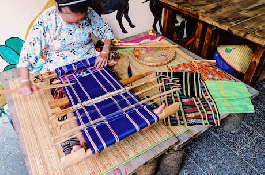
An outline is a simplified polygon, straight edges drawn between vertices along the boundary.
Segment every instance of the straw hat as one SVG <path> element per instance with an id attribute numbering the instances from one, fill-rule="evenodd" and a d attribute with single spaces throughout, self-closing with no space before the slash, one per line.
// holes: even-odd
<path id="1" fill-rule="evenodd" d="M 222 45 L 217 47 L 217 51 L 223 60 L 236 71 L 241 72 L 245 74 L 248 68 L 250 63 L 253 56 L 253 52 L 251 48 L 246 45 Z"/>

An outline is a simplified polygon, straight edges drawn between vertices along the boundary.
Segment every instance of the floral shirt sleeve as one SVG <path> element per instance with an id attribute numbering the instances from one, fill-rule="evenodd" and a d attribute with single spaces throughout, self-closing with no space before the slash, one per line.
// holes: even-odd
<path id="1" fill-rule="evenodd" d="M 95 49 L 94 45 L 91 39 L 92 32 L 98 38 L 103 40 L 108 39 L 106 40 L 114 39 L 114 35 L 112 30 L 110 26 L 93 10 L 89 8 L 85 19 L 76 25 L 68 25 L 62 20 L 55 7 L 51 7 L 42 13 L 35 21 L 30 31 L 21 51 L 18 67 L 28 67 L 30 71 L 39 67 L 42 69 L 41 72 L 52 71 L 56 68 L 95 56 L 96 56 Z M 39 63 L 44 63 L 40 67 Z"/>
<path id="2" fill-rule="evenodd" d="M 46 43 L 45 36 L 46 31 L 45 30 L 43 19 L 43 15 L 40 15 L 35 21 L 30 30 L 28 35 L 27 39 L 24 44 L 21 51 L 20 56 L 19 65 L 18 63 L 17 67 L 28 67 L 30 71 L 34 67 L 40 58 L 40 55 L 42 51 L 45 47 Z"/>

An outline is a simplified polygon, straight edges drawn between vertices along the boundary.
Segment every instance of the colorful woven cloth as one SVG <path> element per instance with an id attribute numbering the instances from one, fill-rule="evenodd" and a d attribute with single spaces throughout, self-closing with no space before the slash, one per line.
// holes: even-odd
<path id="1" fill-rule="evenodd" d="M 239 82 L 219 81 L 205 81 L 207 88 L 215 101 L 219 112 L 220 114 L 231 113 L 254 113 L 254 107 L 252 104 L 250 99 L 251 95 L 248 91 L 244 83 L 243 82 Z"/>
<path id="2" fill-rule="evenodd" d="M 158 81 L 164 84 L 160 88 L 160 92 L 168 91 L 180 84 L 182 88 L 178 91 L 167 95 L 166 99 L 161 99 L 161 101 L 166 103 L 167 107 L 168 106 L 175 102 L 180 102 L 180 110 L 175 114 L 163 120 L 165 124 L 174 126 L 179 125 L 189 125 L 187 126 L 196 125 L 220 125 L 220 117 L 217 110 L 216 106 L 213 100 L 205 86 L 205 85 L 201 80 L 198 73 L 173 72 L 160 72 L 156 74 L 160 75 Z M 185 96 L 184 94 L 187 94 L 187 91 L 190 91 L 189 96 Z"/>
<path id="3" fill-rule="evenodd" d="M 185 63 L 178 64 L 174 64 L 168 65 L 168 70 L 174 72 L 196 72 L 201 74 L 201 79 L 205 81 L 206 80 L 228 80 L 232 81 L 233 79 L 227 74 L 220 69 L 213 65 L 216 65 L 216 61 L 198 60 L 193 60 Z"/>
<path id="4" fill-rule="evenodd" d="M 89 58 L 88 60 L 84 60 L 77 63 L 56 69 L 57 77 L 63 83 L 75 83 L 74 85 L 63 88 L 72 107 L 80 107 L 73 112 L 77 119 L 78 125 L 84 125 L 87 127 L 81 131 L 86 141 L 88 146 L 94 154 L 132 134 L 158 121 L 158 116 L 154 114 L 152 110 L 147 106 L 138 104 L 139 100 L 134 94 L 129 91 L 125 91 L 115 96 L 114 93 L 121 91 L 125 88 L 111 73 L 104 68 L 98 70 L 94 67 L 90 67 Z M 89 104 L 82 107 L 81 104 Z M 113 96 L 105 97 L 111 94 L 113 94 Z M 93 98 L 93 104 L 91 101 Z"/>

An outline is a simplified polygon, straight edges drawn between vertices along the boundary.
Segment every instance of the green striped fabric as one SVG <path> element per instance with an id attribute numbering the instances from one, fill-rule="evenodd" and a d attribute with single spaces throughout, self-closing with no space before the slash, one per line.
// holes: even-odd
<path id="1" fill-rule="evenodd" d="M 254 113 L 254 107 L 252 104 L 250 99 L 251 95 L 248 91 L 244 83 L 242 82 L 221 81 L 205 81 L 208 90 L 215 101 L 219 112 L 220 114 L 233 113 Z"/>

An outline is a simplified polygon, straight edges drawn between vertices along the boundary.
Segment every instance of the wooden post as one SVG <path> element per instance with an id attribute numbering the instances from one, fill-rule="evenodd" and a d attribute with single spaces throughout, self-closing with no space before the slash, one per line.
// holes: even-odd
<path id="1" fill-rule="evenodd" d="M 168 37 L 166 38 L 172 39 L 173 37 L 174 30 L 176 18 L 176 12 L 171 8 L 167 6 L 164 8 L 163 27 L 162 35 Z"/>
<path id="2" fill-rule="evenodd" d="M 211 49 L 210 46 L 210 44 L 212 41 L 213 30 L 215 27 L 211 25 L 207 25 L 206 33 L 205 38 L 203 45 L 202 51 L 201 53 L 201 57 L 206 58 L 208 54 L 208 50 Z"/>
<path id="3" fill-rule="evenodd" d="M 200 21 L 198 21 L 197 24 L 197 28 L 195 34 L 194 49 L 194 51 L 197 55 L 199 51 L 200 40 L 203 26 L 203 23 Z"/>
<path id="4" fill-rule="evenodd" d="M 264 51 L 264 50 L 265 49 L 260 46 L 258 46 L 255 51 L 250 64 L 246 73 L 245 74 L 243 82 L 247 84 L 250 84 L 253 77 L 257 68 L 257 66 L 258 66 Z"/>

